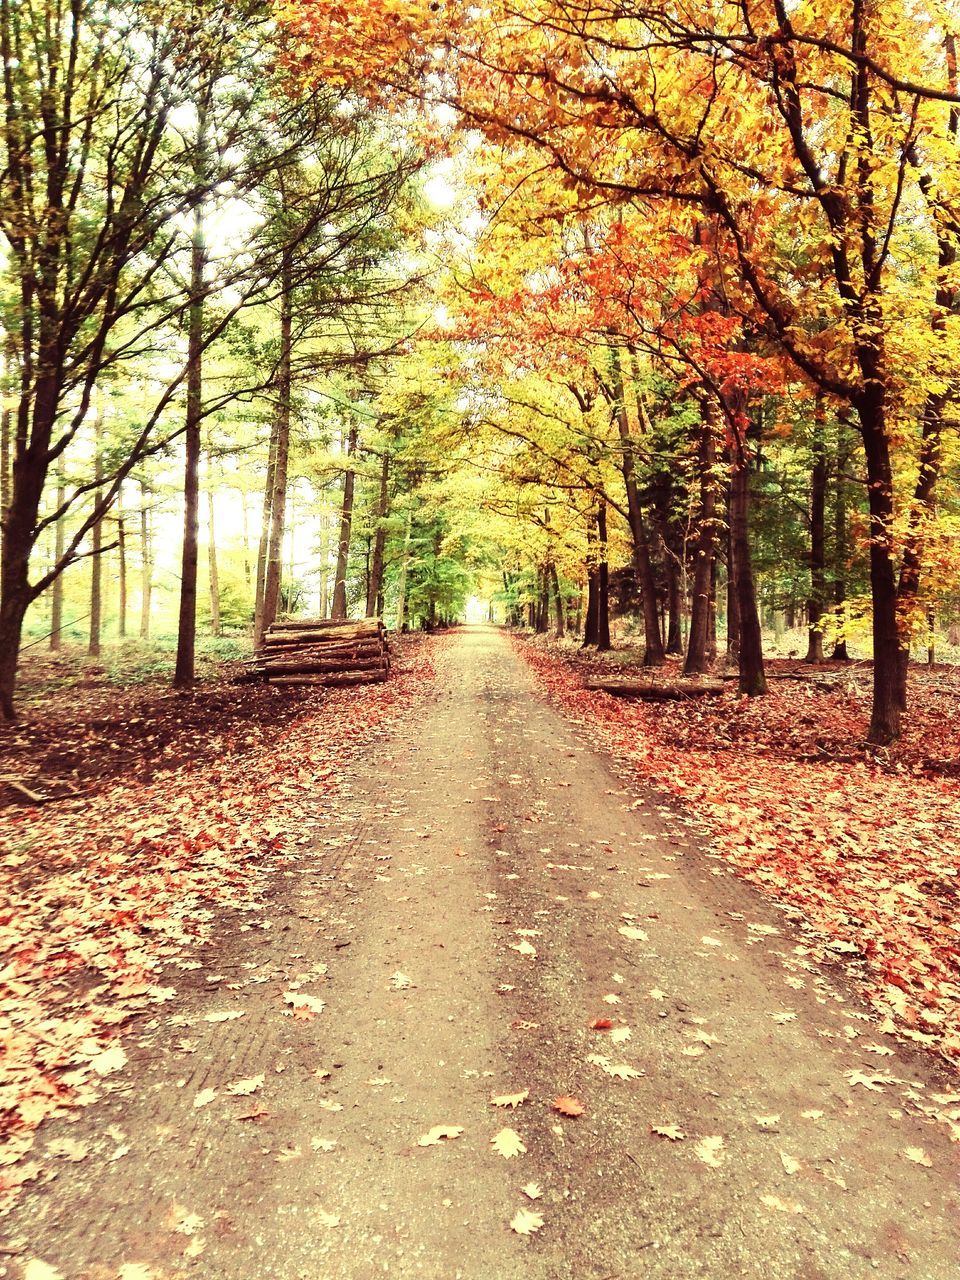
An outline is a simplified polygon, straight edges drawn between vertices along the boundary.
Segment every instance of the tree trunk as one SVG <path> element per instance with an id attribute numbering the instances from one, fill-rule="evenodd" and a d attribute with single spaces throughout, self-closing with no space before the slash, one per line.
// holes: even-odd
<path id="1" fill-rule="evenodd" d="M 554 606 L 555 636 L 559 639 L 565 637 L 565 620 L 564 605 L 556 563 L 550 560 L 548 568 L 553 597 Z"/>
<path id="2" fill-rule="evenodd" d="M 222 628 L 216 538 L 215 505 L 210 464 L 208 458 L 207 475 L 208 556 L 208 574 L 211 612 L 211 631 L 216 638 L 222 634 Z"/>
<path id="3" fill-rule="evenodd" d="M 657 607 L 656 585 L 651 563 L 648 537 L 636 479 L 635 460 L 635 443 L 631 433 L 629 417 L 627 412 L 619 352 L 616 347 L 611 347 L 611 374 L 615 399 L 615 414 L 619 431 L 621 469 L 624 481 L 631 538 L 633 566 L 640 592 L 644 627 L 644 666 L 662 666 L 666 660 Z"/>
<path id="4" fill-rule="evenodd" d="M 52 585 L 50 650 L 59 651 L 62 647 L 63 611 L 63 574 L 58 574 Z M 62 516 L 56 520 L 54 561 L 58 564 L 65 551 L 65 526 L 64 517 Z M 66 487 L 62 454 L 57 466 L 57 479 L 56 502 L 58 511 L 63 505 L 66 498 Z"/>
<path id="5" fill-rule="evenodd" d="M 252 574 L 250 552 L 249 529 L 249 515 L 247 501 L 247 493 L 240 489 L 241 506 L 242 532 L 243 574 L 246 585 L 249 589 L 252 582 Z"/>
<path id="6" fill-rule="evenodd" d="M 749 537 L 749 469 L 743 445 L 738 443 L 735 448 L 730 490 L 730 519 L 739 632 L 738 668 L 739 674 L 739 691 L 742 695 L 757 696 L 767 692 L 762 652 L 761 627 L 757 604 Z"/>
<path id="7" fill-rule="evenodd" d="M 368 617 L 377 615 L 377 602 L 382 593 L 386 536 L 385 523 L 389 508 L 388 482 L 389 478 L 389 455 L 384 452 L 381 462 L 380 485 L 378 499 L 376 528 L 374 534 L 370 572 L 365 611 Z"/>
<path id="8" fill-rule="evenodd" d="M 265 629 L 263 624 L 264 592 L 272 517 L 279 429 L 279 415 L 274 415 L 271 427 L 261 518 L 261 523 L 257 557 L 254 614 L 254 645 L 259 648 Z"/>
<path id="9" fill-rule="evenodd" d="M 703 674 L 708 670 L 708 637 L 710 590 L 715 543 L 716 503 L 716 479 L 713 473 L 716 460 L 715 429 L 713 407 L 705 401 L 702 407 L 698 447 L 698 462 L 700 497 L 693 580 L 693 594 L 687 655 L 684 667 L 684 675 Z"/>
<path id="10" fill-rule="evenodd" d="M 813 428 L 813 465 L 811 475 L 810 525 L 810 561 L 811 589 L 807 606 L 809 631 L 807 652 L 804 661 L 808 663 L 819 663 L 823 661 L 823 634 L 820 624 L 825 604 L 825 521 L 827 474 L 827 463 L 823 421 L 822 397 L 818 396 L 815 408 Z"/>
<path id="11" fill-rule="evenodd" d="M 188 355 L 187 360 L 184 492 L 184 521 L 177 651 L 173 686 L 180 689 L 191 687 L 195 678 L 195 662 L 199 521 L 199 473 L 201 457 L 202 367 L 204 305 L 204 282 L 206 255 L 202 204 L 195 208 L 191 255 L 190 300 L 188 314 Z"/>
<path id="12" fill-rule="evenodd" d="M 118 635 L 121 640 L 126 638 L 126 625 L 128 590 L 126 546 L 126 528 L 121 485 L 117 492 L 117 522 L 118 556 L 119 563 L 118 570 Z"/>
<path id="13" fill-rule="evenodd" d="M 337 557 L 331 618 L 335 620 L 346 620 L 347 614 L 346 583 L 347 579 L 353 511 L 355 483 L 355 470 L 349 460 L 344 475 Z M 358 428 L 352 425 L 348 435 L 346 455 L 351 461 L 355 454 L 358 442 Z"/>
<path id="14" fill-rule="evenodd" d="M 732 524 L 732 519 L 728 519 L 726 603 L 727 609 L 726 636 L 726 651 L 728 663 L 735 663 L 739 666 L 740 628 L 739 604 L 736 586 L 736 560 Z M 732 509 L 732 491 L 728 491 L 728 514 Z"/>
<path id="15" fill-rule="evenodd" d="M 140 636 L 144 640 L 149 638 L 150 630 L 152 583 L 152 551 L 147 489 L 145 482 L 141 482 L 140 536 L 141 550 L 141 603 Z"/>
<path id="16" fill-rule="evenodd" d="M 292 332 L 293 272 L 292 249 L 285 245 L 281 263 L 280 328 L 280 355 L 277 382 L 278 397 L 272 491 L 270 495 L 270 515 L 263 597 L 256 643 L 260 644 L 266 631 L 276 619 L 279 608 L 285 516 L 286 510 L 292 387 Z"/>
<path id="17" fill-rule="evenodd" d="M 103 517 L 94 523 L 91 532 L 91 578 L 88 652 L 90 656 L 99 656 L 101 651 L 102 607 Z M 102 428 L 102 419 L 99 411 L 95 420 L 95 452 L 94 473 L 98 486 L 96 493 L 100 492 L 99 486 L 103 479 Z"/>
<path id="18" fill-rule="evenodd" d="M 848 553 L 848 541 L 846 491 L 844 472 L 849 460 L 849 443 L 845 424 L 842 418 L 837 423 L 836 471 L 835 488 L 834 525 L 833 607 L 838 627 L 844 627 L 846 612 L 846 576 Z M 845 634 L 840 630 L 835 641 L 831 658 L 835 661 L 850 661 Z"/>
<path id="19" fill-rule="evenodd" d="M 717 557 L 715 553 L 711 568 L 710 593 L 709 600 L 707 634 L 707 656 L 709 665 L 713 666 L 716 661 L 718 651 L 717 640 L 717 596 L 718 574 Z"/>
<path id="20" fill-rule="evenodd" d="M 609 589 L 608 538 L 606 504 L 601 498 L 597 511 L 597 539 L 598 549 L 597 584 L 597 651 L 608 651 L 611 647 L 609 620 Z"/>
<path id="21" fill-rule="evenodd" d="M 667 608 L 667 636 L 666 653 L 672 655 L 681 655 L 683 651 L 682 622 L 683 604 L 683 596 L 680 565 L 676 557 L 668 551 L 665 559 L 668 589 Z"/>
<path id="22" fill-rule="evenodd" d="M 892 551 L 893 487 L 883 388 L 878 381 L 872 381 L 858 399 L 856 407 L 860 422 L 866 457 L 870 522 L 870 577 L 873 612 L 873 701 L 868 740 L 875 745 L 885 745 L 899 738 L 901 728 L 901 710 L 905 697 L 905 663 L 897 616 L 897 592 Z"/>
<path id="23" fill-rule="evenodd" d="M 412 520 L 412 513 L 408 510 L 406 516 L 403 547 L 401 558 L 398 586 L 398 596 L 396 630 L 398 634 L 402 632 L 405 622 L 406 600 L 406 590 L 410 551 Z"/>

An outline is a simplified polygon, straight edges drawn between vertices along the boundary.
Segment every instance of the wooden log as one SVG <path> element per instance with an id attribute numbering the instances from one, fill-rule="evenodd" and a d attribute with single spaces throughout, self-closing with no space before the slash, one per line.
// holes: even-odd
<path id="1" fill-rule="evenodd" d="M 656 680 L 633 677 L 602 676 L 589 678 L 584 681 L 584 688 L 610 693 L 615 696 L 636 698 L 644 700 L 657 701 L 721 694 L 725 688 L 722 680 L 711 678 L 699 679 L 679 677 L 671 680 Z"/>
<path id="2" fill-rule="evenodd" d="M 259 651 L 258 658 L 282 657 L 295 654 L 302 655 L 313 655 L 319 657 L 331 657 L 355 655 L 364 656 L 383 654 L 386 650 L 385 646 L 376 642 L 349 642 L 341 644 L 319 645 L 314 643 L 299 645 L 266 645 Z"/>
<path id="3" fill-rule="evenodd" d="M 384 670 L 370 672 L 351 672 L 336 674 L 279 676 L 271 678 L 270 683 L 281 685 L 313 685 L 334 686 L 367 683 L 384 682 L 387 678 L 387 674 Z"/>
<path id="4" fill-rule="evenodd" d="M 338 628 L 364 627 L 370 629 L 386 630 L 382 619 L 375 617 L 371 618 L 339 620 L 300 618 L 272 623 L 269 631 L 302 630 L 318 629 L 323 630 L 334 630 Z"/>
<path id="5" fill-rule="evenodd" d="M 264 668 L 268 675 L 301 672 L 335 672 L 386 669 L 385 664 L 380 657 L 361 659 L 352 658 L 345 661 L 309 659 L 298 656 L 287 661 L 264 663 Z"/>

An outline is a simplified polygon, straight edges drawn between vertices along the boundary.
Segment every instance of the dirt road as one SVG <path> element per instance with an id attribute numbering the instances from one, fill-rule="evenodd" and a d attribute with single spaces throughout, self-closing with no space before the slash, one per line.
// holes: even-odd
<path id="1" fill-rule="evenodd" d="M 135 1035 L 121 1085 L 103 1104 L 48 1129 L 59 1176 L 29 1191 L 6 1233 L 22 1251 L 0 1263 L 0 1275 L 23 1276 L 22 1259 L 38 1258 L 70 1280 L 165 1280 L 190 1276 L 245 1280 L 363 1280 L 377 1276 L 439 1280 L 610 1280 L 757 1277 L 767 1280 L 952 1279 L 960 1273 L 958 1150 L 920 1108 L 958 1083 L 878 1030 L 837 974 L 819 971 L 786 916 L 736 880 L 656 796 L 631 789 L 534 692 L 526 670 L 497 631 L 475 628 L 450 641 L 426 715 L 367 756 L 282 877 L 267 915 L 224 922 L 221 947 L 172 979 L 177 997 Z M 542 1216 L 542 1228 L 524 1236 L 509 1228 L 519 1210 Z M 568 1119 L 550 1108 L 558 1095 L 579 1099 L 585 1113 Z M 501 1154 L 491 1141 L 506 1128 L 519 1136 L 519 1154 Z M 420 1146 L 436 1125 L 457 1134 Z M 490 1101 L 524 1094 L 514 1109 Z"/>

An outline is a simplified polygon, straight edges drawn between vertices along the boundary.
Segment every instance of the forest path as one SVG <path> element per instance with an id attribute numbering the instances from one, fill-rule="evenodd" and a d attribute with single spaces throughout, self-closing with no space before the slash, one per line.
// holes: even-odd
<path id="1" fill-rule="evenodd" d="M 96 1107 L 48 1127 L 50 1137 L 86 1143 L 93 1153 L 27 1193 L 8 1234 L 69 1280 L 163 1280 L 191 1276 L 246 1280 L 364 1280 L 376 1276 L 438 1280 L 677 1280 L 681 1277 L 856 1280 L 869 1276 L 952 1280 L 960 1253 L 956 1149 L 913 1103 L 950 1087 L 947 1075 L 871 1027 L 866 1007 L 810 962 L 784 915 L 731 875 L 652 793 L 627 792 L 608 764 L 535 694 L 528 672 L 498 631 L 466 628 L 447 644 L 425 714 L 364 758 L 277 891 L 266 918 L 224 922 L 221 946 L 132 1046 L 121 1088 Z M 506 1159 L 490 1143 L 505 1126 L 518 1132 L 526 1151 Z M 543 1214 L 542 1230 L 523 1238 L 508 1226 L 518 1209 Z M 549 1107 L 558 1094 L 580 1098 L 586 1113 L 565 1119 Z M 436 1125 L 462 1127 L 461 1135 L 422 1147 L 417 1141 Z M 529 1093 L 515 1110 L 490 1105 L 492 1096 Z M 18 1264 L 0 1254 L 0 1275 L 19 1276 Z M 520 1189 L 532 1182 L 543 1190 L 534 1202 Z M 595 1018 L 610 1018 L 611 1030 L 589 1029 Z"/>

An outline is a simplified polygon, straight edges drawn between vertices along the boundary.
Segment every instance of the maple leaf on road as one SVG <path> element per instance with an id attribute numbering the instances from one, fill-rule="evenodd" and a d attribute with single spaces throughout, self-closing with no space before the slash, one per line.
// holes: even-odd
<path id="1" fill-rule="evenodd" d="M 574 1118 L 584 1114 L 585 1109 L 584 1104 L 574 1097 L 566 1095 L 562 1095 L 555 1098 L 551 1104 L 551 1108 L 558 1113 L 566 1117 Z"/>
<path id="2" fill-rule="evenodd" d="M 539 1213 L 526 1209 L 519 1209 L 511 1220 L 510 1226 L 513 1231 L 521 1235 L 530 1235 L 540 1230 L 544 1224 L 543 1216 Z"/>
<path id="3" fill-rule="evenodd" d="M 509 1159 L 525 1153 L 527 1149 L 520 1136 L 515 1130 L 505 1127 L 490 1140 L 495 1151 L 505 1158 Z"/>
<path id="4" fill-rule="evenodd" d="M 441 1141 L 458 1138 L 463 1133 L 463 1126 L 438 1125 L 433 1127 L 419 1139 L 417 1145 L 422 1147 L 439 1145 Z"/>
<path id="5" fill-rule="evenodd" d="M 524 1101 L 529 1097 L 529 1090 L 525 1090 L 519 1093 L 510 1095 L 501 1095 L 491 1098 L 491 1105 L 498 1107 L 515 1109 Z"/>

